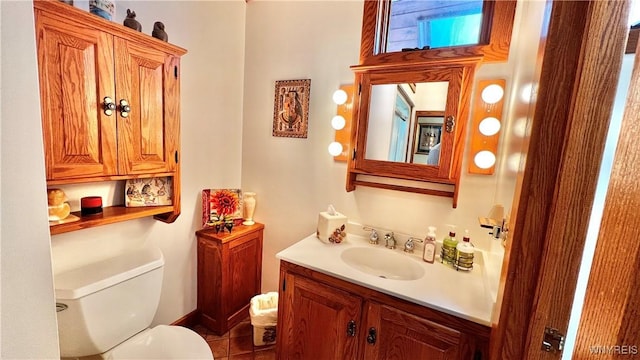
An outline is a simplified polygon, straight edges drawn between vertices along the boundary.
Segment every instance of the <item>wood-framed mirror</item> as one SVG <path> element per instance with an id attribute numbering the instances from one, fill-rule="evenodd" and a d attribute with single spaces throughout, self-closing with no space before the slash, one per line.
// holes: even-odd
<path id="1" fill-rule="evenodd" d="M 356 124 L 351 140 L 355 152 L 348 165 L 347 191 L 353 191 L 357 185 L 377 187 L 451 197 L 456 208 L 461 161 L 463 153 L 465 128 L 468 116 L 472 79 L 477 60 L 444 65 L 434 64 L 423 69 L 389 70 L 369 70 L 358 72 L 356 76 L 361 95 L 354 98 L 354 117 Z M 379 178 L 389 178 L 446 185 L 448 189 L 417 187 L 405 187 L 377 181 L 361 180 L 359 176 L 373 176 Z"/>
<path id="2" fill-rule="evenodd" d="M 354 152 L 349 159 L 346 191 L 352 191 L 359 185 L 448 197 L 453 198 L 453 208 L 457 206 L 461 166 L 464 149 L 464 130 L 468 119 L 470 96 L 476 66 L 480 63 L 507 61 L 517 0 L 364 0 L 360 62 L 352 67 L 360 91 L 354 98 L 351 144 Z M 446 106 L 442 108 L 422 108 L 407 94 L 416 93 L 411 87 L 423 87 L 419 83 L 446 82 Z M 421 127 L 417 112 L 444 112 L 441 125 L 433 118 Z M 389 104 L 389 114 L 378 118 L 375 108 L 382 107 L 383 103 Z M 385 89 L 391 96 L 380 101 L 378 88 Z M 454 119 L 455 126 L 447 132 L 447 119 Z"/>
<path id="3" fill-rule="evenodd" d="M 448 59 L 478 56 L 483 56 L 483 62 L 494 62 L 507 61 L 516 6 L 516 0 L 366 0 L 364 6 L 360 61 L 360 65 L 369 66 L 418 63 L 431 59 Z"/>

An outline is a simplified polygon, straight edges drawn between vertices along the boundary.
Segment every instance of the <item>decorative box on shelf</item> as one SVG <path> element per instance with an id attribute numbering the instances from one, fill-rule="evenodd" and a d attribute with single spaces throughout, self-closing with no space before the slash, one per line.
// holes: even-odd
<path id="1" fill-rule="evenodd" d="M 125 203 L 126 207 L 160 206 L 172 205 L 172 177 L 155 177 L 153 178 L 132 179 L 126 180 L 125 191 Z"/>

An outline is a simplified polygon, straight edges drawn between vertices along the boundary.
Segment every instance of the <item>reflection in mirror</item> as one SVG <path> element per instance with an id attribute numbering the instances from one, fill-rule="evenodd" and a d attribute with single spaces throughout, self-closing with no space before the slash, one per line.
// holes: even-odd
<path id="1" fill-rule="evenodd" d="M 391 84 L 372 85 L 370 99 L 366 147 L 364 159 L 431 165 L 437 166 L 439 162 L 439 151 L 449 83 L 445 81 L 438 82 Z"/>
<path id="2" fill-rule="evenodd" d="M 414 141 L 411 163 L 433 165 L 438 166 L 439 160 L 442 131 L 442 127 L 444 123 L 444 112 L 426 111 L 417 111 L 416 114 L 415 128 L 414 132 L 415 136 L 413 137 Z"/>
<path id="3" fill-rule="evenodd" d="M 429 49 L 478 44 L 482 42 L 481 35 L 483 16 L 483 0 L 392 0 L 389 19 L 389 28 L 386 40 L 386 52 L 393 52 L 420 49 Z"/>

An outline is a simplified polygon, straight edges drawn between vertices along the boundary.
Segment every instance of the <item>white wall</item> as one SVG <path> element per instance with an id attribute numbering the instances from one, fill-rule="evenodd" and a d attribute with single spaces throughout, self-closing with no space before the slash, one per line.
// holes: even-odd
<path id="1" fill-rule="evenodd" d="M 1 269 L 0 273 L 1 293 L 1 346 L 0 359 L 51 359 L 59 357 L 55 304 L 53 292 L 50 248 L 46 206 L 44 162 L 39 101 L 32 3 L 23 1 L 1 1 L 0 5 L 1 19 L 1 120 L 1 192 Z"/>
<path id="2" fill-rule="evenodd" d="M 276 253 L 315 231 L 318 213 L 331 204 L 355 222 L 373 225 L 423 237 L 429 225 L 438 226 L 438 237 L 443 237 L 447 224 L 456 224 L 461 235 L 464 229 L 470 229 L 472 241 L 481 248 L 489 248 L 488 230 L 479 227 L 477 216 L 486 216 L 494 203 L 502 203 L 509 211 L 515 187 L 515 167 L 505 166 L 511 153 L 519 151 L 522 145 L 521 137 L 513 135 L 510 123 L 506 124 L 495 176 L 471 175 L 466 173 L 468 155 L 465 151 L 458 208 L 453 210 L 450 198 L 421 195 L 363 187 L 349 193 L 345 193 L 346 163 L 334 162 L 325 149 L 334 137 L 329 121 L 336 112 L 330 95 L 342 84 L 353 82 L 354 77 L 348 66 L 358 63 L 361 29 L 362 1 L 323 2 L 319 1 L 250 1 L 247 6 L 247 20 L 242 175 L 242 188 L 258 192 L 255 219 L 266 224 L 263 260 L 263 291 L 277 289 L 278 265 Z M 540 13 L 525 19 L 523 7 L 538 7 L 544 2 L 519 2 L 515 25 L 528 30 L 514 32 L 514 42 L 520 42 L 507 64 L 482 65 L 475 78 L 506 78 L 508 85 L 505 112 L 511 123 L 518 115 L 510 107 L 515 105 L 522 86 L 532 80 L 533 73 L 518 68 L 526 67 L 532 71 L 540 35 Z M 271 136 L 274 81 L 299 78 L 311 78 L 311 90 L 308 139 L 277 138 Z"/>

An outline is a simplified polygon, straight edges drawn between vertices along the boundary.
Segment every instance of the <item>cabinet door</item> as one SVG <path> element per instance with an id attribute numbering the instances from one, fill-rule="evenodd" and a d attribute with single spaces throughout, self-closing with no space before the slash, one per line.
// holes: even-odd
<path id="1" fill-rule="evenodd" d="M 176 169 L 179 133 L 178 84 L 178 58 L 134 42 L 115 37 L 114 42 L 116 59 L 115 63 L 116 83 L 116 102 L 118 106 L 118 149 L 120 174 L 144 174 L 170 172 Z M 130 107 L 129 113 L 123 116 L 121 101 L 126 101 Z"/>
<path id="2" fill-rule="evenodd" d="M 428 359 L 433 360 L 460 359 L 460 332 L 394 308 L 372 302 L 368 302 L 366 307 L 367 311 L 366 329 L 363 330 L 365 338 L 370 331 L 375 332 L 375 340 L 367 337 L 364 347 L 364 359 L 379 359 L 383 360 L 398 359 Z"/>
<path id="3" fill-rule="evenodd" d="M 228 272 L 225 276 L 225 284 L 229 289 L 228 293 L 226 315 L 232 323 L 241 320 L 246 317 L 246 309 L 252 297 L 260 293 L 261 289 L 262 249 L 261 232 L 254 232 L 230 243 L 228 253 Z M 236 319 L 232 319 L 234 316 L 242 318 Z M 244 308 L 245 312 L 241 312 Z"/>
<path id="4" fill-rule="evenodd" d="M 56 19 L 38 10 L 36 16 L 36 25 L 40 86 L 47 180 L 110 175 L 115 175 L 117 171 L 116 118 L 115 114 L 108 116 L 102 110 L 103 97 L 114 97 L 113 56 L 113 37 L 100 31 L 78 24 L 74 24 Z M 20 121 L 17 110 L 15 121 Z"/>
<path id="5" fill-rule="evenodd" d="M 284 272 L 284 288 L 280 295 L 283 299 L 283 307 L 278 326 L 279 359 L 290 359 L 331 360 L 338 359 L 355 359 L 357 355 L 357 341 L 360 324 L 362 299 L 349 293 L 332 288 L 304 277 Z"/>

